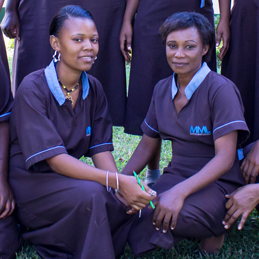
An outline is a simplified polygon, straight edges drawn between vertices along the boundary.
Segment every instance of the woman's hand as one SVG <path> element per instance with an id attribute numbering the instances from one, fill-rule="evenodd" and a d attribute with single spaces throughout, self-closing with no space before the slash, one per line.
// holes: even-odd
<path id="1" fill-rule="evenodd" d="M 258 175 L 259 171 L 259 141 L 257 141 L 254 146 L 248 154 L 244 160 L 241 166 L 242 174 L 247 184 L 250 183 L 255 183 L 257 175 Z"/>
<path id="2" fill-rule="evenodd" d="M 153 191 L 154 190 L 150 189 L 143 181 L 142 183 L 145 189 L 145 191 L 142 190 L 134 176 L 128 176 L 120 174 L 119 177 L 119 187 L 120 193 L 123 197 L 129 206 L 131 206 L 134 210 L 130 211 L 129 214 L 130 214 L 141 209 L 145 208 L 147 204 L 151 201 L 156 198 L 156 194 L 152 196 L 151 195 Z"/>
<path id="3" fill-rule="evenodd" d="M 15 38 L 18 40 L 20 40 L 20 24 L 18 15 L 17 11 L 9 11 L 7 12 L 6 12 L 3 20 L 1 24 L 1 27 L 5 35 L 10 38 Z"/>
<path id="4" fill-rule="evenodd" d="M 224 56 L 225 56 L 229 48 L 230 37 L 230 33 L 229 22 L 220 20 L 217 27 L 216 32 L 216 46 L 217 48 L 220 44 L 222 39 L 223 41 L 223 45 L 220 50 L 220 52 L 218 56 L 221 61 L 222 61 Z"/>
<path id="5" fill-rule="evenodd" d="M 11 215 L 14 210 L 15 206 L 15 202 L 12 190 L 10 188 L 7 182 L 0 181 L 0 219 L 2 219 L 6 217 Z"/>
<path id="6" fill-rule="evenodd" d="M 250 184 L 252 185 L 247 185 L 240 188 L 231 194 L 225 197 L 229 199 L 226 204 L 226 209 L 227 207 L 228 211 L 222 223 L 223 223 L 224 227 L 227 229 L 236 221 L 242 213 L 242 217 L 240 222 L 238 226 L 238 230 L 242 229 L 246 220 L 248 216 L 251 212 L 257 205 L 259 202 L 259 185 L 257 184 Z"/>
<path id="7" fill-rule="evenodd" d="M 177 221 L 178 216 L 182 208 L 184 203 L 185 197 L 177 187 L 174 187 L 159 195 L 154 204 L 156 206 L 155 211 L 153 217 L 153 224 L 157 228 L 155 229 L 160 230 L 162 224 L 162 227 L 163 233 L 166 233 L 168 229 L 170 222 L 171 218 L 172 219 L 170 228 L 172 230 L 176 227 Z"/>
<path id="8" fill-rule="evenodd" d="M 120 48 L 122 53 L 124 57 L 127 62 L 130 62 L 131 58 L 131 54 L 132 46 L 131 47 L 133 31 L 131 22 L 128 22 L 124 21 L 122 25 L 121 31 L 120 34 Z"/>

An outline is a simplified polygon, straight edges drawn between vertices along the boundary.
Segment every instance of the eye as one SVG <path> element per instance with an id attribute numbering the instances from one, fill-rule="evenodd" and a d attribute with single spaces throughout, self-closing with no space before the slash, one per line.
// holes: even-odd
<path id="1" fill-rule="evenodd" d="M 98 38 L 94 38 L 90 40 L 94 43 L 97 43 L 98 42 Z"/>
<path id="2" fill-rule="evenodd" d="M 187 49 L 192 49 L 196 46 L 191 45 L 187 45 L 186 48 Z"/>
<path id="3" fill-rule="evenodd" d="M 82 42 L 82 39 L 80 38 L 74 38 L 73 41 L 78 42 Z"/>
<path id="4" fill-rule="evenodd" d="M 168 43 L 168 47 L 171 49 L 175 49 L 177 47 L 176 44 L 171 44 L 173 43 L 169 44 Z"/>

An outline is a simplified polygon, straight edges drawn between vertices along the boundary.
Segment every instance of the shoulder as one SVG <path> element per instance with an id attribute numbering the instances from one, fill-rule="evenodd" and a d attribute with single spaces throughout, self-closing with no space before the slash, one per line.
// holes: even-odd
<path id="1" fill-rule="evenodd" d="M 209 95 L 212 99 L 215 95 L 224 95 L 230 97 L 236 96 L 241 100 L 240 94 L 238 89 L 234 83 L 230 80 L 222 75 L 218 74 L 215 72 L 211 71 L 207 76 L 205 79 L 206 81 L 206 86 L 204 87 L 208 87 Z"/>
<path id="2" fill-rule="evenodd" d="M 172 83 L 172 76 L 174 75 L 172 75 L 168 77 L 159 81 L 156 85 L 154 89 L 154 95 L 158 95 L 160 96 L 168 93 L 168 91 L 171 91 Z"/>
<path id="3" fill-rule="evenodd" d="M 102 84 L 100 82 L 98 79 L 91 75 L 87 74 L 90 86 L 90 91 L 92 91 L 93 92 L 95 96 L 105 96 L 105 95 Z"/>
<path id="4" fill-rule="evenodd" d="M 15 99 L 22 99 L 31 98 L 34 96 L 38 96 L 36 97 L 42 98 L 46 97 L 49 90 L 46 80 L 44 72 L 44 69 L 42 69 L 31 73 L 24 78 L 19 87 L 16 94 Z"/>

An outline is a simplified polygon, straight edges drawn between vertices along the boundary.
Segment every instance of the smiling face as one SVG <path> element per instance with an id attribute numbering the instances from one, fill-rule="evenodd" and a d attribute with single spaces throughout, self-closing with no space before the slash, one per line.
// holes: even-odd
<path id="1" fill-rule="evenodd" d="M 98 33 L 95 24 L 91 19 L 85 18 L 72 18 L 66 20 L 58 36 L 59 37 L 51 36 L 50 40 L 53 49 L 61 53 L 61 58 L 60 63 L 65 66 L 74 70 L 81 71 L 86 71 L 90 70 L 98 53 L 99 48 L 98 39 Z"/>
<path id="2" fill-rule="evenodd" d="M 197 29 L 195 27 L 191 27 L 186 29 L 174 31 L 168 34 L 166 41 L 166 50 L 167 60 L 170 66 L 175 73 L 181 75 L 192 76 L 198 71 L 202 64 L 202 57 L 208 52 L 209 46 L 203 46 L 202 40 L 199 34 Z"/>

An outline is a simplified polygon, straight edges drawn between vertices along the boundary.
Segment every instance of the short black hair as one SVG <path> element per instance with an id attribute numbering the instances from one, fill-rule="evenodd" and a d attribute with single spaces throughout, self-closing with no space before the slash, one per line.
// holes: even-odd
<path id="1" fill-rule="evenodd" d="M 67 19 L 76 18 L 84 18 L 88 19 L 93 20 L 93 18 L 92 14 L 88 11 L 84 9 L 79 6 L 73 5 L 68 5 L 63 7 L 58 11 L 58 12 L 53 18 L 50 25 L 49 31 L 49 35 L 53 35 L 57 37 L 60 31 L 64 24 L 64 23 Z"/>
<path id="2" fill-rule="evenodd" d="M 167 37 L 171 32 L 175 31 L 187 29 L 192 27 L 196 28 L 202 40 L 203 46 L 209 45 L 209 50 L 206 55 L 203 56 L 203 61 L 209 62 L 211 58 L 211 55 L 213 50 L 212 46 L 214 46 L 215 42 L 215 32 L 213 27 L 206 17 L 198 13 L 194 12 L 180 12 L 174 14 L 167 18 L 167 19 L 162 25 L 159 30 L 162 40 L 165 45 Z"/>

